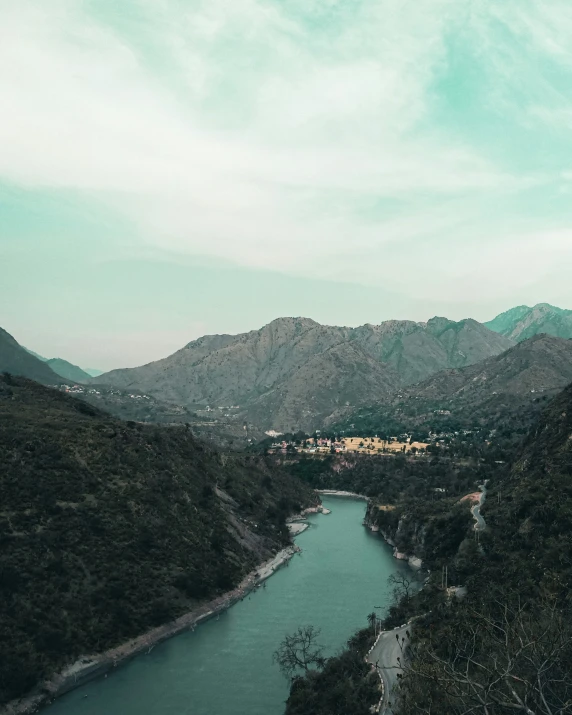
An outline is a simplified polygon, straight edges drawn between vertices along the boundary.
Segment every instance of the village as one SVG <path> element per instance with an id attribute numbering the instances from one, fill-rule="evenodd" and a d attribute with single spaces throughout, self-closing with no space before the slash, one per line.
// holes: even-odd
<path id="1" fill-rule="evenodd" d="M 407 453 L 414 456 L 422 456 L 426 454 L 430 443 L 411 441 L 411 435 L 403 435 L 386 439 L 378 437 L 323 437 L 317 436 L 299 440 L 279 441 L 272 443 L 268 449 L 268 453 L 283 452 L 281 453 L 291 452 L 311 454 L 318 453 L 354 453 L 394 455 L 400 453 Z"/>

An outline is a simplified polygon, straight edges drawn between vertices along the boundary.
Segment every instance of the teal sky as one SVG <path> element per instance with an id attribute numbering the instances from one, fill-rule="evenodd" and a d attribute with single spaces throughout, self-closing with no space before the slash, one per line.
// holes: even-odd
<path id="1" fill-rule="evenodd" d="M 162 357 L 202 334 L 251 330 L 280 315 L 304 315 L 326 323 L 353 325 L 393 318 L 425 320 L 435 314 L 486 320 L 515 304 L 545 302 L 572 308 L 572 3 L 565 0 L 184 0 L 3 0 L 0 32 L 0 325 L 36 352 L 103 369 L 138 364 Z"/>

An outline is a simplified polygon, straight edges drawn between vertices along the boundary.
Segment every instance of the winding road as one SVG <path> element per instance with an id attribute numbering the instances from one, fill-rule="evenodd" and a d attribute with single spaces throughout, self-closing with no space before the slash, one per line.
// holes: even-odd
<path id="1" fill-rule="evenodd" d="M 379 712 L 387 715 L 391 715 L 392 711 L 390 700 L 393 688 L 398 679 L 397 675 L 402 672 L 398 658 L 402 660 L 404 656 L 403 652 L 407 644 L 408 638 L 407 632 L 412 627 L 409 623 L 395 629 L 381 633 L 367 659 L 377 669 L 383 684 L 383 696 Z"/>
<path id="2" fill-rule="evenodd" d="M 474 505 L 471 509 L 472 515 L 475 520 L 474 529 L 476 531 L 483 531 L 486 527 L 486 523 L 480 512 L 480 510 L 484 503 L 486 498 L 486 485 L 488 480 L 485 480 L 484 484 L 480 485 L 481 492 L 478 503 Z"/>

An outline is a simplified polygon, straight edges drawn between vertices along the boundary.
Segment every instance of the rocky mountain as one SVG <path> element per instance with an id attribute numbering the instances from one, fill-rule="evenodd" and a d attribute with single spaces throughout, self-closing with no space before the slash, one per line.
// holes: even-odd
<path id="1" fill-rule="evenodd" d="M 190 343 L 169 357 L 138 368 L 110 371 L 96 381 L 125 389 L 137 389 L 196 410 L 206 407 L 234 407 L 236 418 L 252 420 L 267 429 L 289 430 L 293 428 L 310 430 L 326 422 L 343 407 L 358 406 L 390 392 L 397 387 L 414 383 L 445 368 L 465 366 L 505 351 L 513 342 L 471 319 L 455 322 L 442 318 L 434 318 L 426 323 L 407 321 L 388 321 L 378 325 L 367 324 L 357 328 L 325 326 L 307 318 L 280 318 L 258 330 L 234 336 L 224 335 L 206 336 Z"/>
<path id="2" fill-rule="evenodd" d="M 27 377 L 43 384 L 52 385 L 58 384 L 62 381 L 60 376 L 54 372 L 52 368 L 44 362 L 33 355 L 18 343 L 11 335 L 0 327 L 0 372 L 7 372 L 11 374 Z"/>
<path id="3" fill-rule="evenodd" d="M 502 353 L 467 367 L 442 371 L 417 384 L 400 390 L 377 405 L 348 414 L 340 422 L 340 429 L 346 429 L 353 423 L 356 430 L 380 431 L 418 427 L 433 428 L 446 425 L 456 428 L 469 428 L 482 423 L 494 427 L 510 418 L 514 425 L 524 418 L 528 426 L 548 398 L 555 395 L 572 381 L 572 341 L 540 334 L 530 339 L 519 343 Z"/>
<path id="4" fill-rule="evenodd" d="M 313 492 L 276 466 L 257 457 L 222 455 L 195 438 L 186 426 L 168 427 L 122 422 L 73 397 L 19 377 L 0 375 L 0 627 L 0 705 L 27 692 L 43 679 L 83 656 L 97 654 L 184 614 L 203 602 L 233 588 L 245 574 L 290 542 L 284 517 L 316 501 Z"/>
<path id="5" fill-rule="evenodd" d="M 65 379 L 75 383 L 83 383 L 89 381 L 92 376 L 77 366 L 61 358 L 54 358 L 46 360 L 46 364 L 50 366 L 52 370 Z"/>
<path id="6" fill-rule="evenodd" d="M 499 315 L 485 324 L 489 329 L 518 342 L 532 337 L 537 334 L 544 333 L 563 338 L 572 338 L 572 310 L 566 310 L 544 303 L 531 307 L 523 305 L 511 309 Z"/>

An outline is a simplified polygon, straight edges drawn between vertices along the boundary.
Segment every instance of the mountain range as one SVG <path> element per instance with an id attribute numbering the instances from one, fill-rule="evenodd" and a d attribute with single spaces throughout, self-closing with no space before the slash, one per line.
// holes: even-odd
<path id="1" fill-rule="evenodd" d="M 456 321 L 436 316 L 425 323 L 403 320 L 389 320 L 377 325 L 367 324 L 354 328 L 322 325 L 308 318 L 278 318 L 260 329 L 236 335 L 208 335 L 195 340 L 168 357 L 139 367 L 114 370 L 95 377 L 62 358 L 46 359 L 22 347 L 4 331 L 0 336 L 0 370 L 21 374 L 49 385 L 65 380 L 79 384 L 102 385 L 120 391 L 109 403 L 113 412 L 124 417 L 130 413 L 130 393 L 147 394 L 163 404 L 178 405 L 184 412 L 195 413 L 197 423 L 207 421 L 233 426 L 226 432 L 238 434 L 244 422 L 265 430 L 288 431 L 316 429 L 359 411 L 366 405 L 391 402 L 396 395 L 414 385 L 418 398 L 423 400 L 446 384 L 449 391 L 464 383 L 468 368 L 500 355 L 537 335 L 550 335 L 562 339 L 572 337 L 572 311 L 540 303 L 534 307 L 518 306 L 483 324 L 471 319 Z M 531 351 L 535 365 L 519 378 L 523 386 L 546 367 L 547 384 L 561 386 L 557 379 L 547 379 L 552 366 L 567 355 L 564 349 L 550 355 L 539 350 Z M 470 401 L 468 394 L 485 394 L 474 390 L 480 379 L 474 374 L 475 386 L 460 387 L 456 400 Z M 503 363 L 483 364 L 483 371 L 501 369 Z M 140 419 L 141 409 L 137 410 L 132 419 Z M 435 383 L 423 384 L 435 375 Z M 103 392 L 97 401 L 104 406 Z"/>
<path id="2" fill-rule="evenodd" d="M 306 318 L 279 318 L 260 329 L 237 335 L 220 335 L 206 336 L 192 342 L 169 357 L 140 367 L 112 371 L 99 377 L 97 381 L 123 389 L 137 389 L 194 410 L 218 408 L 226 414 L 233 407 L 235 417 L 251 421 L 267 429 L 288 430 L 292 428 L 310 430 L 325 423 L 342 408 L 351 408 L 403 386 L 417 382 L 443 369 L 469 365 L 508 349 L 514 342 L 471 319 L 455 322 L 437 316 L 426 323 L 407 321 L 387 321 L 378 325 L 367 324 L 356 328 L 325 326 Z"/>

